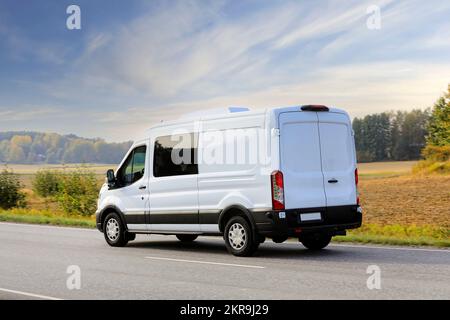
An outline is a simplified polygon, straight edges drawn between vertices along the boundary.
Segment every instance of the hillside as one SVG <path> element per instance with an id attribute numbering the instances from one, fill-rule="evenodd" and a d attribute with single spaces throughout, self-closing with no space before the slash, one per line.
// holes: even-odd
<path id="1" fill-rule="evenodd" d="M 130 146 L 132 142 L 112 143 L 108 143 L 99 138 L 93 139 L 82 138 L 75 135 L 62 135 L 54 133 L 49 133 L 20 131 L 18 132 L 0 132 L 0 163 L 30 164 L 39 163 L 57 164 L 62 163 L 96 163 L 115 164 L 119 162 Z"/>

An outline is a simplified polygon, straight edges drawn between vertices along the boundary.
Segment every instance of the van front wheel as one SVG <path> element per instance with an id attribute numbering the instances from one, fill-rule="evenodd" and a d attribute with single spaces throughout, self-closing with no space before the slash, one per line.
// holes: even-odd
<path id="1" fill-rule="evenodd" d="M 129 240 L 126 235 L 122 221 L 118 214 L 112 211 L 106 218 L 103 225 L 103 231 L 106 242 L 111 246 L 117 247 L 121 247 L 127 244 Z"/>
<path id="2" fill-rule="evenodd" d="M 308 249 L 313 250 L 319 250 L 324 248 L 330 243 L 332 236 L 325 234 L 312 234 L 314 235 L 309 235 L 302 238 L 300 240 L 304 246 Z"/>
<path id="3" fill-rule="evenodd" d="M 251 256 L 257 249 L 259 245 L 259 242 L 255 242 L 253 238 L 252 230 L 249 224 L 243 217 L 239 216 L 235 216 L 229 220 L 225 228 L 224 233 L 224 237 L 227 250 L 231 253 L 236 256 Z"/>

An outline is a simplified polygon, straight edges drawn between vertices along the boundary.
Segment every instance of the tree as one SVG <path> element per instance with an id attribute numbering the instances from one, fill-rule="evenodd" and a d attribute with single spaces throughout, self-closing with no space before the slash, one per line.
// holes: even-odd
<path id="1" fill-rule="evenodd" d="M 401 112 L 397 113 L 397 117 L 396 124 L 398 132 L 395 132 L 396 138 L 395 144 L 393 148 L 393 159 L 398 160 L 412 160 L 419 159 L 421 150 L 425 145 L 425 137 L 427 133 L 426 127 L 429 119 L 429 115 L 428 111 L 423 111 L 416 109 L 409 112 Z"/>
<path id="2" fill-rule="evenodd" d="M 11 143 L 9 149 L 9 154 L 7 158 L 7 161 L 13 163 L 24 163 L 25 153 L 22 147 L 16 144 Z"/>
<path id="3" fill-rule="evenodd" d="M 427 144 L 435 146 L 443 146 L 450 145 L 450 84 L 449 84 L 447 93 L 436 102 L 433 107 L 432 112 L 431 119 L 429 123 L 428 128 Z"/>
<path id="4" fill-rule="evenodd" d="M 428 131 L 427 140 L 427 144 L 422 151 L 422 154 L 425 160 L 419 162 L 413 169 L 414 172 L 421 173 L 450 173 L 450 84 L 448 90 L 434 105 L 432 111 L 430 120 L 427 127 Z"/>

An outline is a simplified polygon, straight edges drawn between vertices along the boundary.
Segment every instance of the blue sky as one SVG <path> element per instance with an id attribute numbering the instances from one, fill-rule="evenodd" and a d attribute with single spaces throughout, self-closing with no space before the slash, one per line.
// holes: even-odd
<path id="1" fill-rule="evenodd" d="M 186 112 L 246 105 L 252 109 L 314 103 L 342 107 L 354 117 L 376 112 L 430 107 L 450 82 L 450 1 L 263 1 L 259 0 L 249 1 L 66 1 L 56 0 L 26 1 L 0 0 L 0 130 L 33 130 L 75 134 L 87 137 L 103 137 L 110 141 L 128 140 L 156 121 L 175 118 Z M 67 8 L 71 3 L 81 7 L 81 30 L 66 29 Z M 377 5 L 381 10 L 381 28 L 375 30 L 367 28 L 367 7 Z"/>

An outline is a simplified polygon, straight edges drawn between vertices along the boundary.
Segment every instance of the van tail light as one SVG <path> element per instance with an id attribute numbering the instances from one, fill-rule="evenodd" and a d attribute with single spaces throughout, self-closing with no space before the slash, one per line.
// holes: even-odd
<path id="1" fill-rule="evenodd" d="M 360 205 L 360 201 L 358 189 L 359 177 L 358 173 L 358 169 L 356 167 L 355 172 L 355 182 L 356 190 L 356 194 L 357 198 L 356 196 L 357 205 Z"/>
<path id="2" fill-rule="evenodd" d="M 302 112 L 303 111 L 307 111 L 324 112 L 328 112 L 329 110 L 329 108 L 323 105 L 305 105 L 301 107 Z"/>
<path id="3" fill-rule="evenodd" d="M 284 188 L 283 175 L 281 171 L 275 171 L 271 173 L 272 204 L 273 210 L 283 210 L 285 209 L 284 198 Z"/>

